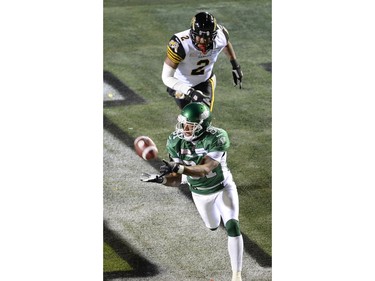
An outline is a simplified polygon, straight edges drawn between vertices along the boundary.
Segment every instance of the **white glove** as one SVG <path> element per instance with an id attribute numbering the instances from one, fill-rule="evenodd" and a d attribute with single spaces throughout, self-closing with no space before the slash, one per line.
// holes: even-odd
<path id="1" fill-rule="evenodd" d="M 161 176 L 157 174 L 142 173 L 140 180 L 144 182 L 154 182 L 162 184 L 166 182 L 163 181 L 165 180 L 164 176 Z"/>

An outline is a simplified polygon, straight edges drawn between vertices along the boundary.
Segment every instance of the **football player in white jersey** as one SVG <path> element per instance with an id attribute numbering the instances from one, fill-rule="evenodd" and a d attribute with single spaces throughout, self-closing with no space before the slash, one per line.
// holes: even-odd
<path id="1" fill-rule="evenodd" d="M 203 102 L 194 102 L 185 106 L 178 118 L 176 129 L 169 137 L 166 145 L 171 162 L 164 161 L 164 165 L 160 167 L 161 175 L 142 173 L 141 180 L 145 182 L 154 182 L 170 186 L 178 187 L 182 183 L 188 183 L 196 207 L 206 227 L 212 230 L 217 230 L 222 219 L 227 233 L 227 244 L 232 270 L 232 281 L 242 281 L 241 277 L 243 254 L 243 240 L 239 224 L 239 201 L 237 188 L 227 164 L 227 156 L 230 143 L 227 132 L 222 129 L 211 126 L 212 115 L 209 109 Z"/>
<path id="2" fill-rule="evenodd" d="M 189 102 L 204 102 L 212 111 L 214 102 L 216 82 L 216 77 L 213 71 L 214 65 L 220 53 L 223 51 L 229 59 L 232 65 L 232 70 L 234 85 L 242 89 L 242 80 L 243 74 L 240 66 L 237 61 L 235 52 L 229 40 L 228 32 L 224 26 L 217 24 L 216 20 L 213 15 L 207 12 L 200 12 L 193 17 L 190 29 L 174 34 L 170 40 L 167 49 L 167 54 L 163 65 L 162 74 L 162 81 L 167 87 L 167 91 L 171 96 L 175 98 L 177 104 L 182 110 Z"/>

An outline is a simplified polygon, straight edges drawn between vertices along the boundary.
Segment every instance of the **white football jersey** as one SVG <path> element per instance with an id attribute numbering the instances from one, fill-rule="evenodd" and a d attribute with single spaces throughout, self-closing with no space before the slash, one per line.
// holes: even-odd
<path id="1" fill-rule="evenodd" d="M 194 86 L 209 79 L 212 75 L 213 67 L 220 53 L 228 43 L 228 31 L 222 26 L 218 25 L 217 35 L 214 40 L 212 49 L 205 54 L 196 48 L 193 43 L 190 34 L 190 29 L 174 34 L 170 40 L 167 49 L 167 55 L 173 62 L 178 64 L 174 77 L 186 84 L 190 86 Z"/>

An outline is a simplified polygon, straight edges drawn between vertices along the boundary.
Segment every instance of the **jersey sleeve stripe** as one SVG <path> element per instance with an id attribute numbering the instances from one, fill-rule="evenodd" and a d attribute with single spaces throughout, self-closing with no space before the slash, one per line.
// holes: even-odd
<path id="1" fill-rule="evenodd" d="M 175 63 L 180 63 L 183 59 L 172 50 L 168 47 L 167 50 L 167 54 L 168 58 L 169 58 Z"/>

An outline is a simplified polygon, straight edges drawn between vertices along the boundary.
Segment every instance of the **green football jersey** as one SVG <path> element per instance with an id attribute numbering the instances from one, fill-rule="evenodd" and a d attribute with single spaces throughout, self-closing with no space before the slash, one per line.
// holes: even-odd
<path id="1" fill-rule="evenodd" d="M 226 131 L 222 129 L 214 127 L 210 127 L 205 134 L 195 141 L 187 141 L 179 138 L 175 131 L 169 136 L 166 147 L 169 154 L 173 161 L 178 163 L 182 163 L 187 166 L 191 166 L 198 165 L 202 162 L 203 158 L 207 155 L 220 163 L 217 167 L 204 177 L 195 177 L 187 176 L 187 180 L 189 184 L 191 192 L 202 194 L 210 194 L 216 192 L 224 187 L 223 182 L 230 174 L 226 161 L 227 151 L 230 146 L 230 143 L 228 135 Z"/>

